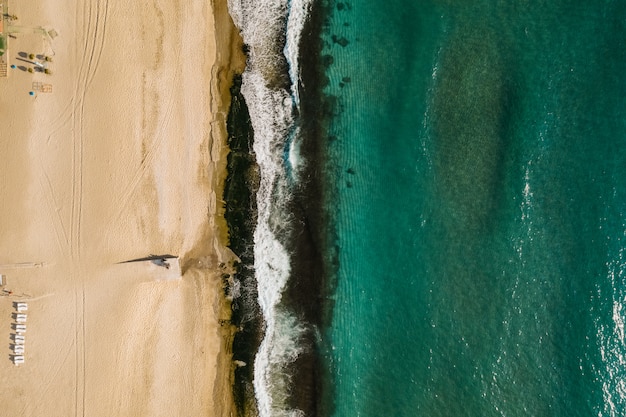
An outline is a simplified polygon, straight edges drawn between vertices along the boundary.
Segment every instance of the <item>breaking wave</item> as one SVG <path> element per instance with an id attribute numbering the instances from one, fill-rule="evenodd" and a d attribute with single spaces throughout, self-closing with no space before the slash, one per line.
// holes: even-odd
<path id="1" fill-rule="evenodd" d="M 258 302 L 265 322 L 264 337 L 255 358 L 254 369 L 254 389 L 260 416 L 301 416 L 305 414 L 290 401 L 292 374 L 289 369 L 307 348 L 303 340 L 308 327 L 283 301 L 285 289 L 292 275 L 292 254 L 288 249 L 296 220 L 290 208 L 293 197 L 293 189 L 301 157 L 297 150 L 298 137 L 299 75 L 298 51 L 301 34 L 312 0 L 229 0 L 229 9 L 235 23 L 239 27 L 248 51 L 248 65 L 242 77 L 242 92 L 248 106 L 254 137 L 254 152 L 260 175 L 260 183 L 256 198 L 258 215 L 254 238 L 254 267 L 258 290 Z"/>

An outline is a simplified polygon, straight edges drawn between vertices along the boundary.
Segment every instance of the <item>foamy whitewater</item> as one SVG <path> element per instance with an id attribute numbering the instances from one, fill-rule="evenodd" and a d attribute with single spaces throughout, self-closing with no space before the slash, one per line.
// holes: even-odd
<path id="1" fill-rule="evenodd" d="M 301 410 L 290 409 L 287 404 L 290 380 L 284 369 L 298 358 L 303 349 L 300 340 L 306 328 L 281 304 L 282 292 L 290 276 L 290 256 L 281 239 L 291 227 L 292 218 L 286 206 L 290 200 L 290 187 L 298 158 L 295 144 L 297 140 L 296 111 L 299 101 L 296 86 L 299 80 L 298 45 L 310 3 L 306 0 L 287 1 L 283 0 L 229 0 L 229 8 L 236 25 L 240 28 L 245 43 L 249 48 L 249 59 L 246 71 L 243 75 L 242 91 L 249 109 L 254 136 L 254 153 L 259 166 L 261 179 L 257 195 L 258 217 L 254 238 L 255 271 L 258 284 L 258 299 L 266 324 L 265 335 L 255 359 L 254 386 L 260 415 L 277 417 L 286 416 L 296 417 L 304 414 Z M 280 63 L 286 56 L 292 87 L 289 91 L 281 87 L 270 88 L 275 78 L 282 70 Z M 276 51 L 276 44 L 286 31 L 287 36 L 285 49 Z"/>
<path id="2" fill-rule="evenodd" d="M 260 416 L 273 416 L 548 416 L 626 416 L 626 163 L 625 132 L 626 5 L 618 0 L 598 2 L 407 1 L 229 0 L 230 11 L 250 52 L 242 87 L 254 132 L 254 152 L 261 175 L 253 250 L 259 302 L 265 325 L 263 339 L 255 357 L 253 386 Z"/>

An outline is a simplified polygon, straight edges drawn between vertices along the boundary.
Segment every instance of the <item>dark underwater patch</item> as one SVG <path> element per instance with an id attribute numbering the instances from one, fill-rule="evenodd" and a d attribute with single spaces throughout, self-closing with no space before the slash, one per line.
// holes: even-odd
<path id="1" fill-rule="evenodd" d="M 224 188 L 225 216 L 229 231 L 229 247 L 240 259 L 234 279 L 240 283 L 240 294 L 232 302 L 232 314 L 231 323 L 238 328 L 233 340 L 233 358 L 247 365 L 235 368 L 233 389 L 235 402 L 240 416 L 258 415 L 253 385 L 254 371 L 254 360 L 263 336 L 263 322 L 257 299 L 257 284 L 253 267 L 254 259 L 253 236 L 257 218 L 256 195 L 259 184 L 258 169 L 252 149 L 254 137 L 247 105 L 240 90 L 242 81 L 241 75 L 236 75 L 231 88 L 231 105 L 227 120 L 228 144 L 230 151 L 227 161 L 228 173 Z"/>

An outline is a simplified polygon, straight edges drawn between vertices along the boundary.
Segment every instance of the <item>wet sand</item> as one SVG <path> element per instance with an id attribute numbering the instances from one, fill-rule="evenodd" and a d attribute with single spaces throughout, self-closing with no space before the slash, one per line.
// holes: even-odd
<path id="1" fill-rule="evenodd" d="M 9 70 L 9 78 L 0 79 L 0 145 L 4 168 L 0 180 L 0 271 L 7 279 L 0 301 L 0 338 L 4 338 L 4 353 L 0 359 L 0 396 L 6 416 L 235 416 L 231 391 L 232 378 L 231 351 L 233 328 L 219 324 L 229 318 L 230 308 L 223 291 L 223 276 L 232 272 L 233 254 L 228 250 L 222 196 L 227 151 L 225 127 L 231 72 L 242 70 L 242 57 L 232 53 L 240 50 L 224 1 L 148 2 L 56 0 L 29 5 L 11 2 L 9 12 L 18 16 L 17 26 L 53 28 L 59 34 L 53 39 L 25 30 L 9 41 L 9 60 L 19 68 Z M 11 361 L 16 301 L 29 302 L 24 364 L 15 367 Z M 23 71 L 34 65 L 17 59 L 31 53 L 51 56 L 50 75 Z M 154 254 L 180 255 L 169 270 L 150 262 L 118 263 Z M 52 85 L 52 92 L 29 95 L 34 81 Z"/>

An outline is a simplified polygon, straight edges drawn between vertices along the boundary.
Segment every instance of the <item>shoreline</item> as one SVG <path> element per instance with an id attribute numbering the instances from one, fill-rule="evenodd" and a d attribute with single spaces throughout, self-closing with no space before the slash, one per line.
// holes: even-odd
<path id="1" fill-rule="evenodd" d="M 231 416 L 236 412 L 232 398 L 232 343 L 235 327 L 222 325 L 232 311 L 223 289 L 236 257 L 228 248 L 223 196 L 227 154 L 225 122 L 230 102 L 229 89 L 234 73 L 241 72 L 245 63 L 240 40 L 223 1 L 213 5 L 196 0 L 182 5 L 130 5 L 117 0 L 82 4 L 69 0 L 58 0 L 38 6 L 11 5 L 21 25 L 55 29 L 59 35 L 49 44 L 36 35 L 21 33 L 8 46 L 12 61 L 21 52 L 52 54 L 52 75 L 32 74 L 20 68 L 11 70 L 8 78 L 0 79 L 0 109 L 3 125 L 0 141 L 8 167 L 0 180 L 2 226 L 0 272 L 6 276 L 5 292 L 0 299 L 0 335 L 8 346 L 14 345 L 14 301 L 29 302 L 25 364 L 13 365 L 8 347 L 0 364 L 0 384 L 13 395 L 4 402 L 8 414 L 23 415 L 158 416 Z M 151 253 L 171 253 L 180 256 L 181 276 L 149 262 L 125 264 L 119 262 L 144 257 Z M 27 94 L 35 80 L 53 85 L 52 93 Z"/>
<path id="2" fill-rule="evenodd" d="M 211 132 L 212 141 L 219 142 L 218 159 L 214 159 L 216 155 L 212 153 L 212 160 L 215 164 L 215 171 L 221 174 L 214 177 L 215 205 L 215 211 L 211 213 L 216 222 L 215 227 L 219 232 L 215 243 L 228 252 L 232 246 L 229 228 L 225 215 L 226 211 L 225 186 L 228 177 L 227 156 L 231 151 L 228 146 L 227 120 L 230 113 L 231 99 L 231 88 L 237 75 L 243 73 L 246 63 L 246 58 L 243 52 L 243 40 L 233 22 L 228 10 L 227 2 L 224 0 L 218 4 L 213 2 L 217 45 L 223 45 L 217 48 L 217 60 L 211 71 L 211 91 L 217 90 L 217 94 L 212 95 L 212 113 L 214 117 Z M 222 344 L 217 362 L 217 374 L 213 394 L 216 401 L 222 400 L 223 417 L 231 417 L 238 414 L 238 408 L 235 401 L 235 373 L 237 366 L 233 360 L 233 345 L 238 329 L 231 321 L 232 313 L 232 300 L 228 299 L 227 288 L 236 273 L 236 268 L 232 264 L 232 269 L 222 277 L 223 291 L 219 301 L 220 320 L 229 320 L 227 327 L 220 321 L 220 333 Z M 233 253 L 228 256 L 232 263 Z"/>
<path id="3" fill-rule="evenodd" d="M 245 311 L 237 313 L 250 318 L 237 343 L 239 355 L 248 363 L 253 357 L 255 370 L 241 368 L 236 381 L 237 401 L 243 403 L 244 411 L 254 415 L 255 407 L 260 415 L 287 414 L 315 415 L 321 410 L 330 409 L 320 400 L 327 385 L 322 379 L 327 375 L 321 367 L 321 348 L 317 331 L 329 315 L 320 309 L 320 302 L 327 310 L 330 284 L 327 274 L 333 263 L 323 252 L 328 243 L 324 222 L 327 218 L 326 207 L 319 197 L 324 188 L 319 176 L 324 166 L 324 119 L 332 115 L 329 103 L 322 94 L 322 86 L 326 81 L 321 57 L 322 43 L 321 38 L 327 8 L 321 5 L 299 3 L 289 10 L 279 9 L 272 11 L 255 2 L 234 9 L 235 20 L 240 26 L 251 57 L 241 90 L 249 115 L 248 126 L 241 119 L 236 128 L 255 130 L 253 149 L 259 175 L 259 187 L 256 193 L 257 213 L 249 218 L 256 222 L 250 258 L 244 265 L 254 265 L 254 288 L 250 291 L 246 276 L 241 277 L 243 307 Z M 260 34 L 254 29 L 267 22 L 275 23 Z M 300 74 L 294 74 L 287 70 L 289 61 Z M 285 161 L 287 154 L 277 155 L 279 148 L 289 152 L 289 161 Z M 290 85 L 293 76 L 297 91 L 293 91 Z M 244 219 L 240 228 L 246 230 L 247 223 Z"/>

